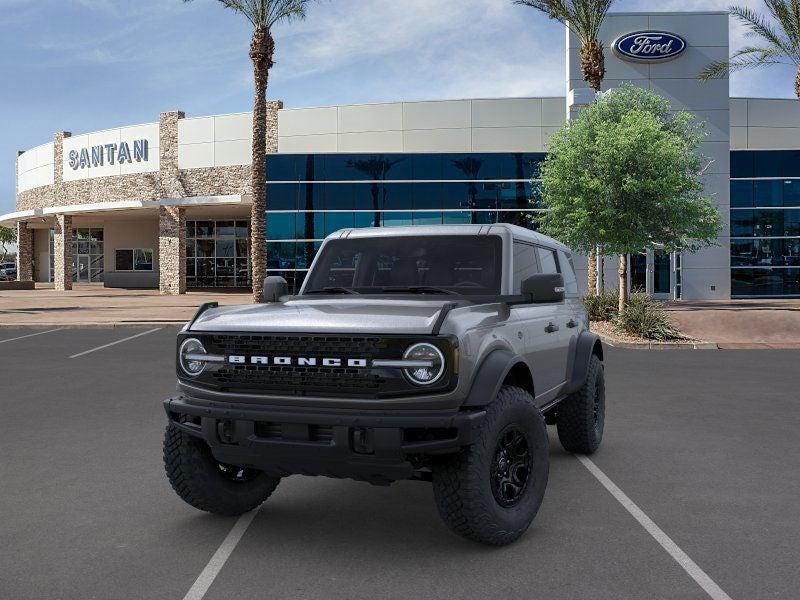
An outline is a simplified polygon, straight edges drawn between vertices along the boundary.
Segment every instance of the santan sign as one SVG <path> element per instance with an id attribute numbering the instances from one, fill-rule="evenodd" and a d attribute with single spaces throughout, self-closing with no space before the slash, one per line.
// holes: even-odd
<path id="1" fill-rule="evenodd" d="M 626 34 L 616 39 L 613 44 L 613 50 L 619 57 L 629 61 L 640 62 L 656 62 L 674 59 L 685 51 L 687 44 L 683 38 L 675 34 L 655 31 L 646 31 Z"/>
<path id="2" fill-rule="evenodd" d="M 137 139 L 130 143 L 123 141 L 118 144 L 112 143 L 73 150 L 68 153 L 68 164 L 74 170 L 102 166 L 106 164 L 110 165 L 137 162 L 147 162 L 149 158 L 148 139 Z"/>

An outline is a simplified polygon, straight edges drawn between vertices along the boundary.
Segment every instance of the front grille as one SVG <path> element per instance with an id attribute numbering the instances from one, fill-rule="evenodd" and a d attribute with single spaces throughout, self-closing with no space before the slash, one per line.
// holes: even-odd
<path id="1" fill-rule="evenodd" d="M 330 335 L 322 336 L 309 335 L 239 334 L 195 334 L 202 342 L 209 354 L 229 356 L 252 356 L 300 358 L 317 358 L 317 366 L 261 364 L 233 364 L 226 360 L 224 364 L 211 366 L 192 382 L 225 391 L 257 392 L 270 394 L 305 396 L 309 395 L 374 398 L 405 393 L 420 393 L 420 389 L 407 382 L 400 369 L 387 369 L 340 366 L 322 366 L 322 358 L 341 358 L 341 365 L 347 365 L 348 359 L 363 359 L 369 364 L 376 359 L 399 359 L 411 343 L 420 341 L 420 337 Z M 449 348 L 447 342 L 439 338 L 444 352 Z M 442 384 L 446 386 L 448 377 L 443 377 Z"/>

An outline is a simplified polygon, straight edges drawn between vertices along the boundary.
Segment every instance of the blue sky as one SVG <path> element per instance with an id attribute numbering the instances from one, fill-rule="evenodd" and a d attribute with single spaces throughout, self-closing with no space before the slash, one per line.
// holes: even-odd
<path id="1" fill-rule="evenodd" d="M 155 121 L 163 110 L 182 109 L 188 116 L 243 111 L 251 109 L 252 75 L 248 56 L 249 30 L 246 21 L 214 0 L 195 0 L 187 5 L 180 0 L 0 0 L 0 171 L 0 214 L 14 210 L 14 167 L 16 152 L 51 140 L 55 131 L 66 129 L 76 134 L 110 127 Z M 508 0 L 322 0 L 310 7 L 308 20 L 277 29 L 277 60 L 270 79 L 270 97 L 281 99 L 290 107 L 412 99 L 546 95 L 564 95 L 564 28 L 529 8 L 515 6 Z M 791 69 L 779 68 L 736 75 L 731 82 L 733 95 L 793 97 Z M 659 10 L 723 10 L 729 1 L 660 0 Z M 619 0 L 614 10 L 651 10 L 652 0 Z M 733 46 L 742 44 L 741 32 L 734 29 Z M 760 1 L 749 0 L 745 3 L 761 8 Z"/>

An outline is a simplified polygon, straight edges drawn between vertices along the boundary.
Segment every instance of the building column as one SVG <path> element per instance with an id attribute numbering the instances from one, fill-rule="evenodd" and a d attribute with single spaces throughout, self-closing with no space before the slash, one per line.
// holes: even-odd
<path id="1" fill-rule="evenodd" d="M 171 206 L 159 206 L 159 285 L 160 293 L 166 295 L 177 295 L 186 293 L 186 221 L 184 208 Z"/>
<path id="2" fill-rule="evenodd" d="M 54 231 L 54 282 L 56 291 L 62 291 L 71 290 L 73 286 L 72 274 L 73 266 L 73 236 L 72 217 L 69 215 L 56 215 Z"/>
<path id="3" fill-rule="evenodd" d="M 26 222 L 17 222 L 17 281 L 33 281 L 33 259 L 34 255 L 33 246 L 33 230 L 27 226 Z"/>

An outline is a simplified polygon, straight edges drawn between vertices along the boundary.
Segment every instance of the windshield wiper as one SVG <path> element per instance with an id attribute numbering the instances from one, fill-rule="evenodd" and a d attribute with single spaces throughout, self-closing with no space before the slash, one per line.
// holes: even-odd
<path id="1" fill-rule="evenodd" d="M 387 287 L 381 288 L 381 292 L 386 293 L 401 293 L 424 294 L 430 293 L 452 295 L 459 295 L 458 293 L 444 288 L 433 286 L 407 286 L 405 287 L 399 286 L 397 287 Z"/>
<path id="2" fill-rule="evenodd" d="M 309 294 L 321 294 L 325 293 L 330 294 L 346 294 L 359 295 L 360 293 L 352 289 L 344 287 L 323 287 L 325 288 L 311 290 L 304 292 L 304 295 Z"/>

